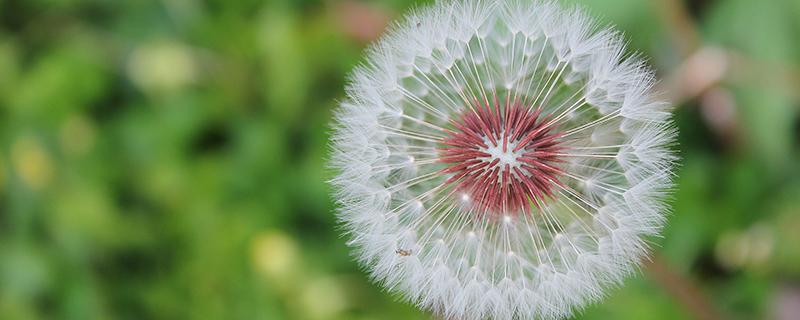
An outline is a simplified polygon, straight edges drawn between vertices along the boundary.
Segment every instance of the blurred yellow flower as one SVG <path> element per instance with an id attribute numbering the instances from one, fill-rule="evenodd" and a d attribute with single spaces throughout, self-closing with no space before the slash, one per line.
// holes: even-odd
<path id="1" fill-rule="evenodd" d="M 53 177 L 53 168 L 51 159 L 47 152 L 38 142 L 28 136 L 17 140 L 13 145 L 11 153 L 14 169 L 22 181 L 33 190 L 40 190 L 49 185 Z"/>
<path id="2" fill-rule="evenodd" d="M 196 73 L 196 64 L 189 49 L 177 42 L 164 42 L 146 45 L 135 49 L 128 62 L 127 69 L 128 76 L 135 85 L 147 93 L 160 93 L 180 90 L 194 80 Z"/>
<path id="3" fill-rule="evenodd" d="M 299 300 L 298 311 L 302 313 L 302 318 L 315 320 L 332 319 L 338 318 L 339 315 L 348 308 L 347 291 L 344 284 L 340 279 L 331 277 L 321 277 L 309 281 L 303 289 Z"/>
<path id="4" fill-rule="evenodd" d="M 288 279 L 296 269 L 298 262 L 298 254 L 297 245 L 293 239 L 282 231 L 274 230 L 261 233 L 254 238 L 251 245 L 251 260 L 256 271 L 268 280 L 279 283 Z"/>

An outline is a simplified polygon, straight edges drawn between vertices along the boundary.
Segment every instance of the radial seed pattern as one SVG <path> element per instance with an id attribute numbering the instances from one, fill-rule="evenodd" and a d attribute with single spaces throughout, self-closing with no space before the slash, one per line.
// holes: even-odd
<path id="1" fill-rule="evenodd" d="M 523 106 L 520 101 L 506 103 L 502 107 L 495 97 L 493 104 L 486 102 L 477 102 L 463 111 L 459 121 L 450 122 L 457 129 L 446 131 L 447 138 L 441 142 L 446 147 L 440 148 L 440 161 L 450 165 L 441 174 L 452 174 L 445 183 L 454 184 L 462 193 L 462 200 L 471 202 L 474 211 L 492 214 L 514 212 L 529 212 L 531 202 L 537 209 L 548 198 L 552 198 L 554 194 L 554 184 L 559 183 L 559 152 L 563 149 L 557 145 L 558 134 L 552 132 L 551 122 L 541 118 L 541 108 Z"/>
<path id="2" fill-rule="evenodd" d="M 337 110 L 330 165 L 338 172 L 332 181 L 340 221 L 356 257 L 375 281 L 421 307 L 447 319 L 550 319 L 566 317 L 587 304 L 601 298 L 606 287 L 617 284 L 632 271 L 647 252 L 646 236 L 659 234 L 667 209 L 663 201 L 671 185 L 671 170 L 675 158 L 669 147 L 675 135 L 666 104 L 651 98 L 654 77 L 637 56 L 625 55 L 624 42 L 615 30 L 599 28 L 580 10 L 566 10 L 550 2 L 519 0 L 452 0 L 415 10 L 394 26 L 367 52 L 366 63 L 353 71 L 346 99 Z"/>

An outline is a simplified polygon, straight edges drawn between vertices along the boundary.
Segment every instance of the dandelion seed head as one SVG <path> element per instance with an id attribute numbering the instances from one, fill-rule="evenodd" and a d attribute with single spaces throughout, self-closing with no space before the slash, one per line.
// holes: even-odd
<path id="1" fill-rule="evenodd" d="M 448 319 L 562 319 L 603 296 L 605 288 L 620 283 L 649 251 L 644 237 L 659 233 L 667 210 L 663 200 L 671 186 L 672 167 L 676 159 L 669 147 L 675 135 L 666 104 L 652 98 L 653 75 L 636 55 L 628 55 L 618 31 L 600 27 L 579 9 L 567 10 L 552 2 L 531 0 L 449 0 L 411 11 L 368 50 L 365 63 L 352 71 L 347 98 L 337 110 L 330 165 L 338 172 L 332 181 L 340 219 L 356 258 L 376 281 L 405 299 Z"/>

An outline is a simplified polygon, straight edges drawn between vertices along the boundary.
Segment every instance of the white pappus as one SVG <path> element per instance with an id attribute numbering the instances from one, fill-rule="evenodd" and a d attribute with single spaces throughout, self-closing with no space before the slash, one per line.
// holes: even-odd
<path id="1" fill-rule="evenodd" d="M 654 76 L 638 56 L 625 54 L 624 42 L 618 31 L 600 27 L 580 9 L 565 9 L 552 2 L 529 0 L 447 0 L 412 11 L 369 48 L 365 63 L 353 70 L 347 90 L 348 97 L 336 111 L 330 165 L 337 172 L 332 182 L 338 207 L 338 217 L 355 256 L 375 281 L 411 302 L 446 319 L 553 319 L 565 317 L 603 296 L 604 289 L 619 284 L 648 252 L 646 237 L 659 234 L 668 209 L 663 201 L 672 185 L 672 168 L 676 158 L 670 148 L 676 134 L 667 104 L 652 98 Z"/>

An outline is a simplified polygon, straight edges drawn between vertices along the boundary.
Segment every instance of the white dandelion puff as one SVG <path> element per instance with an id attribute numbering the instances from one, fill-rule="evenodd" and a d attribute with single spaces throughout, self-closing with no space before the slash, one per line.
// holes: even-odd
<path id="1" fill-rule="evenodd" d="M 366 63 L 354 70 L 345 100 L 337 111 L 330 165 L 338 172 L 332 182 L 339 207 L 338 215 L 356 256 L 374 280 L 412 302 L 447 319 L 552 319 L 565 317 L 603 296 L 604 288 L 620 283 L 623 277 L 632 272 L 649 248 L 644 237 L 659 234 L 667 209 L 663 201 L 671 185 L 674 156 L 669 147 L 675 135 L 666 104 L 652 98 L 653 75 L 638 57 L 627 55 L 619 32 L 601 28 L 579 9 L 566 10 L 551 2 L 502 0 L 444 1 L 411 12 L 368 50 Z"/>

